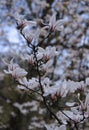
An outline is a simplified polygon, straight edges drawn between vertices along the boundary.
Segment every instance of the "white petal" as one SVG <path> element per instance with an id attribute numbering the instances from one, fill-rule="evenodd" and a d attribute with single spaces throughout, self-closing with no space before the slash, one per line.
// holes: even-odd
<path id="1" fill-rule="evenodd" d="M 75 105 L 74 101 L 73 103 L 69 102 L 66 102 L 66 105 L 70 107 L 74 106 Z"/>
<path id="2" fill-rule="evenodd" d="M 20 89 L 22 89 L 22 90 L 26 89 L 24 86 L 20 85 L 16 86 Z"/>
<path id="3" fill-rule="evenodd" d="M 59 128 L 59 130 L 66 130 L 66 126 L 65 125 L 61 125 Z"/>
<path id="4" fill-rule="evenodd" d="M 6 70 L 4 70 L 4 73 L 9 74 L 10 74 L 10 72 Z"/>
<path id="5" fill-rule="evenodd" d="M 57 27 L 63 25 L 64 24 L 64 20 L 57 20 L 55 24 L 55 28 L 57 25 Z"/>
<path id="6" fill-rule="evenodd" d="M 62 24 L 61 26 L 57 26 L 56 25 L 55 30 L 60 31 L 61 31 L 65 28 L 64 27 Z"/>
<path id="7" fill-rule="evenodd" d="M 55 25 L 56 19 L 56 15 L 54 13 L 50 19 L 49 26 L 52 27 Z"/>

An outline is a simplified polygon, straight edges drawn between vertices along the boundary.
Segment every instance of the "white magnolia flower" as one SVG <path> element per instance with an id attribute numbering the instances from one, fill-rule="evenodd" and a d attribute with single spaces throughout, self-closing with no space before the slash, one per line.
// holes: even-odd
<path id="1" fill-rule="evenodd" d="M 39 60 L 43 58 L 45 59 L 43 60 L 48 60 L 52 58 L 58 54 L 57 50 L 56 52 L 56 47 L 48 47 L 45 49 L 41 48 L 43 47 L 38 47 L 37 56 L 38 61 Z"/>
<path id="2" fill-rule="evenodd" d="M 42 65 L 40 69 L 44 72 L 49 72 L 51 70 L 49 68 L 52 67 L 53 61 L 54 60 L 50 60 L 48 61 L 44 64 Z M 52 69 L 53 68 L 51 68 L 51 69 Z"/>
<path id="3" fill-rule="evenodd" d="M 61 83 L 63 84 L 59 85 L 56 93 L 57 93 L 57 96 L 61 97 L 65 97 L 67 94 L 68 93 L 66 84 L 65 83 Z"/>
<path id="4" fill-rule="evenodd" d="M 41 60 L 43 57 L 45 51 L 46 50 L 41 47 L 38 47 L 38 50 L 36 56 L 37 56 L 37 60 Z"/>
<path id="5" fill-rule="evenodd" d="M 38 79 L 34 78 L 30 79 L 29 78 L 28 84 L 28 88 L 35 89 L 33 88 L 38 88 L 39 86 L 39 84 Z"/>
<path id="6" fill-rule="evenodd" d="M 23 54 L 25 55 L 21 55 L 22 60 L 26 60 L 29 64 L 33 64 L 34 62 L 34 55 L 32 54 L 28 55 L 30 54 Z"/>
<path id="7" fill-rule="evenodd" d="M 39 87 L 39 84 L 38 79 L 34 78 L 27 80 L 27 78 L 25 77 L 18 80 L 18 81 L 21 85 L 18 86 L 19 88 L 24 89 L 24 88 L 33 89 Z"/>
<path id="8" fill-rule="evenodd" d="M 44 85 L 44 96 L 52 95 L 51 96 L 53 99 L 55 96 L 58 97 L 65 97 L 66 96 L 68 91 L 67 92 L 66 85 L 64 84 L 59 85 L 57 84 L 50 87 L 50 84 L 46 85 L 48 86 Z"/>
<path id="9" fill-rule="evenodd" d="M 83 119 L 83 115 L 82 115 L 79 113 L 73 113 L 72 111 L 64 110 L 62 114 L 62 112 L 58 112 L 57 114 L 61 120 L 64 124 L 67 124 L 67 120 L 68 121 L 71 119 L 77 123 L 81 121 Z"/>
<path id="10" fill-rule="evenodd" d="M 54 56 L 58 55 L 58 52 L 56 51 L 56 47 L 47 47 L 45 50 L 44 54 L 44 58 L 47 59 L 53 58 Z"/>
<path id="11" fill-rule="evenodd" d="M 14 60 L 12 59 L 9 64 L 7 62 L 8 68 L 8 70 L 4 70 L 5 73 L 7 74 L 11 74 L 14 78 L 19 79 L 17 78 L 21 78 L 27 75 L 27 73 L 24 69 L 20 68 L 20 66 L 12 61 Z"/>
<path id="12" fill-rule="evenodd" d="M 77 83 L 76 86 L 77 84 L 77 89 L 83 90 L 83 92 L 86 88 L 84 81 L 79 81 L 81 82 L 75 82 Z"/>
<path id="13" fill-rule="evenodd" d="M 35 44 L 33 43 L 38 44 L 39 38 L 41 31 L 39 28 L 36 30 L 30 30 L 27 28 L 25 28 L 25 30 L 24 28 L 22 32 L 26 39 L 29 44 L 32 43 L 30 44 Z"/>
<path id="14" fill-rule="evenodd" d="M 11 63 L 7 63 L 4 61 L 7 66 L 8 66 L 8 70 L 4 70 L 5 73 L 7 74 L 11 74 L 13 70 L 14 70 L 20 66 L 12 61 L 14 60 L 12 58 L 10 62 Z"/>
<path id="15" fill-rule="evenodd" d="M 56 20 L 56 16 L 57 15 L 53 14 L 50 19 L 49 22 L 48 26 L 43 27 L 46 28 L 48 28 L 52 31 L 62 31 L 63 29 L 63 25 L 64 21 L 62 20 Z"/>
<path id="16" fill-rule="evenodd" d="M 26 72 L 23 68 L 17 67 L 19 68 L 14 69 L 11 74 L 12 74 L 13 77 L 17 79 L 25 77 L 27 74 L 27 70 Z"/>
<path id="17" fill-rule="evenodd" d="M 24 78 L 18 79 L 18 82 L 22 85 L 28 86 L 28 82 L 26 77 L 22 77 Z"/>
<path id="18" fill-rule="evenodd" d="M 52 87 L 48 86 L 50 87 L 43 86 L 44 90 L 44 92 L 43 96 L 47 96 L 50 95 L 53 97 L 56 93 L 58 88 L 56 87 L 58 86 L 50 86 Z"/>
<path id="19" fill-rule="evenodd" d="M 48 88 L 51 84 L 53 82 L 47 77 L 43 79 L 41 83 L 42 83 L 42 86 L 44 86 Z"/>
<path id="20" fill-rule="evenodd" d="M 36 26 L 38 24 L 34 21 L 29 21 L 25 19 L 23 19 L 20 17 L 22 16 L 17 13 L 15 13 L 15 18 L 17 22 L 18 28 L 21 28 L 22 29 L 26 27 L 27 26 Z"/>
<path id="21" fill-rule="evenodd" d="M 89 116 L 89 92 L 86 96 L 85 101 L 84 103 L 80 98 L 80 94 L 78 94 L 78 99 L 80 103 L 80 110 L 81 110 L 85 112 L 85 115 Z"/>
<path id="22" fill-rule="evenodd" d="M 68 92 L 70 93 L 74 93 L 77 89 L 79 85 L 79 83 L 77 82 L 73 82 L 75 81 L 67 80 L 69 81 L 65 81 L 65 83 L 67 87 Z"/>

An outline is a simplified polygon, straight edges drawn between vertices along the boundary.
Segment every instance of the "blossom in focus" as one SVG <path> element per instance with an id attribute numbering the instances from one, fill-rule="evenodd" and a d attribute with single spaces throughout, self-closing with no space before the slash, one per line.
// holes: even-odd
<path id="1" fill-rule="evenodd" d="M 32 43 L 30 44 L 35 44 L 33 43 L 38 44 L 39 38 L 41 31 L 39 28 L 36 30 L 30 30 L 27 28 L 25 28 L 25 30 L 24 28 L 22 32 L 28 43 L 28 44 Z"/>
<path id="2" fill-rule="evenodd" d="M 32 54 L 28 55 L 30 54 L 23 54 L 25 55 L 21 55 L 21 57 L 23 61 L 26 60 L 29 64 L 33 64 L 34 62 L 34 55 Z"/>
<path id="3" fill-rule="evenodd" d="M 54 14 L 50 17 L 49 24 L 43 28 L 48 28 L 52 31 L 62 31 L 63 30 L 63 26 L 64 20 L 56 20 L 56 15 Z"/>
<path id="4" fill-rule="evenodd" d="M 38 47 L 37 58 L 39 60 L 43 58 L 43 59 L 47 61 L 57 55 L 59 53 L 56 51 L 56 47 L 46 47 L 46 49 L 41 48 L 43 47 Z"/>
<path id="5" fill-rule="evenodd" d="M 53 60 L 50 60 L 48 61 L 40 67 L 40 71 L 41 70 L 46 73 L 50 72 L 52 70 L 52 68 Z M 50 69 L 51 66 L 51 70 Z"/>
<path id="6" fill-rule="evenodd" d="M 56 51 L 56 47 L 47 47 L 45 50 L 44 54 L 44 58 L 47 59 L 54 58 L 54 56 L 58 55 L 58 51 Z"/>

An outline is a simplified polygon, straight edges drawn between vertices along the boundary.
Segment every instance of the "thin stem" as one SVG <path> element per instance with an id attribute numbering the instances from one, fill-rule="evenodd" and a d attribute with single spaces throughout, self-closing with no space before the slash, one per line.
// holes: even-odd
<path id="1" fill-rule="evenodd" d="M 71 118 L 65 113 L 61 110 L 60 110 L 68 119 L 74 122 L 76 122 Z"/>
<path id="2" fill-rule="evenodd" d="M 78 127 L 76 122 L 75 125 L 76 130 L 78 130 Z"/>
<path id="3" fill-rule="evenodd" d="M 36 62 L 37 71 L 39 78 L 38 76 L 39 80 L 40 87 L 42 94 L 43 95 L 41 95 L 43 99 L 44 105 L 45 105 L 47 109 L 53 117 L 57 120 L 59 124 L 63 124 L 61 122 L 56 115 L 55 113 L 54 115 L 54 113 L 49 106 L 46 101 L 45 97 L 43 96 L 44 92 L 43 87 L 41 81 L 41 74 L 40 74 L 38 62 L 39 62 L 37 59 L 36 53 L 35 46 L 33 46 L 34 55 Z"/>
<path id="4" fill-rule="evenodd" d="M 27 86 L 23 84 L 20 83 L 18 84 L 23 86 L 30 91 L 35 93 L 41 96 L 42 96 L 42 94 L 35 90 L 30 88 Z"/>

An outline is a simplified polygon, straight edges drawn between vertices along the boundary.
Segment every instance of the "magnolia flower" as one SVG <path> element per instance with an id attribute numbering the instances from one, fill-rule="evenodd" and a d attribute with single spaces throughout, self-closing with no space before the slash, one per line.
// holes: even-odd
<path id="1" fill-rule="evenodd" d="M 28 55 L 30 54 L 23 54 L 25 55 L 21 55 L 22 60 L 26 60 L 29 64 L 33 64 L 34 62 L 34 55 L 32 54 Z"/>
<path id="2" fill-rule="evenodd" d="M 86 88 L 85 83 L 84 85 L 84 81 L 79 81 L 81 82 L 77 82 L 76 86 L 77 84 L 77 89 L 84 91 Z"/>
<path id="3" fill-rule="evenodd" d="M 10 63 L 6 63 L 4 60 L 4 63 L 8 66 L 8 70 L 4 70 L 5 73 L 7 74 L 11 74 L 13 70 L 14 70 L 20 66 L 12 61 L 15 59 L 11 59 Z"/>
<path id="4" fill-rule="evenodd" d="M 29 21 L 25 19 L 22 19 L 20 15 L 17 13 L 15 13 L 15 18 L 17 22 L 17 27 L 18 29 L 22 29 L 26 27 L 27 26 L 36 26 L 37 23 L 34 21 Z"/>
<path id="5" fill-rule="evenodd" d="M 35 44 L 33 43 L 38 44 L 39 38 L 41 31 L 39 28 L 36 30 L 30 30 L 27 28 L 25 28 L 25 30 L 24 28 L 22 32 L 26 39 L 29 45 L 30 43 L 33 44 Z"/>
<path id="6" fill-rule="evenodd" d="M 22 77 L 24 78 L 18 79 L 18 82 L 22 85 L 28 86 L 28 82 L 26 77 Z"/>
<path id="7" fill-rule="evenodd" d="M 39 87 L 39 84 L 38 79 L 34 78 L 27 80 L 27 78 L 25 77 L 18 80 L 18 82 L 22 85 L 18 85 L 18 88 L 23 89 L 33 89 Z"/>
<path id="8" fill-rule="evenodd" d="M 47 77 L 43 79 L 42 80 L 41 84 L 42 82 L 42 86 L 44 86 L 48 88 L 51 84 L 53 82 Z"/>
<path id="9" fill-rule="evenodd" d="M 43 96 L 46 96 L 51 95 L 53 97 L 57 91 L 58 88 L 55 86 L 50 86 L 52 87 L 48 86 L 50 87 L 43 86 L 44 90 L 44 92 Z"/>
<path id="10" fill-rule="evenodd" d="M 80 100 L 80 95 L 78 95 L 79 103 L 80 101 L 80 106 L 81 110 L 85 111 L 89 111 L 88 108 L 89 110 L 89 92 L 86 96 L 85 102 L 84 102 Z"/>
<path id="11" fill-rule="evenodd" d="M 56 47 L 48 47 L 45 49 L 41 48 L 43 47 L 38 47 L 37 56 L 38 61 L 39 60 L 43 58 L 43 59 L 47 61 L 48 60 L 52 58 L 58 54 L 57 50 L 56 52 Z"/>
<path id="12" fill-rule="evenodd" d="M 69 81 L 64 81 L 64 83 L 65 83 L 67 87 L 67 91 L 70 93 L 74 93 L 77 89 L 79 85 L 79 83 L 77 82 L 73 82 L 75 81 L 67 80 Z"/>
<path id="13" fill-rule="evenodd" d="M 45 51 L 46 50 L 41 47 L 38 47 L 38 50 L 36 56 L 37 56 L 37 60 L 41 60 L 43 57 Z"/>
<path id="14" fill-rule="evenodd" d="M 71 111 L 65 110 L 62 112 L 58 112 L 57 114 L 62 122 L 65 124 L 67 124 L 67 121 L 71 120 L 70 119 L 76 122 L 76 123 L 80 122 L 83 118 L 83 117 L 84 116 L 79 113 L 74 113 Z"/>
<path id="15" fill-rule="evenodd" d="M 40 71 L 41 70 L 44 72 L 50 72 L 50 69 L 49 69 L 52 65 L 53 64 L 53 60 L 50 60 L 48 61 L 40 67 Z M 52 69 L 52 68 L 51 67 L 51 69 Z"/>
<path id="16" fill-rule="evenodd" d="M 23 69 L 19 67 L 15 69 L 14 69 L 11 74 L 12 74 L 13 77 L 17 79 L 24 77 L 27 75 L 27 72 Z"/>
<path id="17" fill-rule="evenodd" d="M 46 96 L 50 95 L 52 99 L 54 99 L 58 97 L 58 96 L 63 97 L 65 97 L 67 93 L 66 88 L 65 88 L 62 86 L 55 85 L 51 86 L 49 85 L 51 84 L 48 84 L 43 86 L 44 90 L 44 95 L 42 96 Z M 49 83 L 49 82 L 48 81 L 48 83 Z"/>
<path id="18" fill-rule="evenodd" d="M 62 85 L 58 86 L 58 88 L 56 94 L 57 96 L 61 97 L 65 97 L 66 96 L 68 91 L 67 90 L 65 86 Z"/>
<path id="19" fill-rule="evenodd" d="M 63 29 L 63 25 L 64 21 L 62 20 L 56 20 L 56 16 L 57 15 L 53 14 L 50 19 L 49 22 L 48 26 L 43 27 L 46 28 L 48 28 L 52 31 L 62 31 Z"/>
<path id="20" fill-rule="evenodd" d="M 34 78 L 30 79 L 29 78 L 28 84 L 28 88 L 34 89 L 35 88 L 39 87 L 39 84 L 38 79 Z"/>
<path id="21" fill-rule="evenodd" d="M 27 75 L 27 73 L 24 69 L 20 68 L 21 67 L 17 64 L 13 63 L 13 59 L 9 62 L 11 63 L 6 65 L 8 65 L 8 70 L 4 70 L 5 73 L 7 74 L 11 74 L 14 78 L 19 79 L 17 78 L 21 78 Z"/>
<path id="22" fill-rule="evenodd" d="M 54 56 L 58 55 L 58 52 L 56 51 L 56 47 L 47 47 L 44 52 L 44 58 L 47 59 L 53 58 Z"/>

